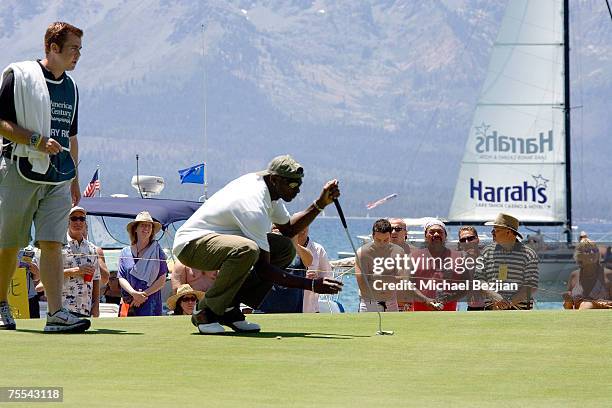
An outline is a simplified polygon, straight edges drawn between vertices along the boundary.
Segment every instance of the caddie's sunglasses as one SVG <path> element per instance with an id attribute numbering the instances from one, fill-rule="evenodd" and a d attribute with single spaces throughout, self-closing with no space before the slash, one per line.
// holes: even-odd
<path id="1" fill-rule="evenodd" d="M 283 177 L 282 177 L 283 179 L 287 184 L 289 188 L 294 189 L 295 189 L 301 186 L 302 182 L 300 181 L 296 181 L 295 179 L 291 179 Z"/>
<path id="2" fill-rule="evenodd" d="M 403 231 L 407 229 L 405 227 L 401 227 L 397 226 L 398 227 L 392 227 L 391 230 L 395 232 Z"/>
<path id="3" fill-rule="evenodd" d="M 471 236 L 467 237 L 464 237 L 459 239 L 459 242 L 463 243 L 467 242 L 471 242 L 477 239 L 477 237 L 475 236 Z"/>
<path id="4" fill-rule="evenodd" d="M 86 217 L 82 216 L 71 216 L 70 219 L 70 221 L 76 222 L 77 221 L 85 222 L 86 221 Z"/>

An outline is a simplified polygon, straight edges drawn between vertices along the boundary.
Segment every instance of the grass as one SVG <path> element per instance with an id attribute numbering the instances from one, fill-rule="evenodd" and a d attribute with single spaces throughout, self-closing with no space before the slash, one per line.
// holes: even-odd
<path id="1" fill-rule="evenodd" d="M 376 336 L 377 314 L 309 315 L 256 315 L 249 318 L 263 325 L 264 332 L 256 335 L 199 336 L 186 317 L 97 319 L 88 333 L 79 335 L 41 335 L 43 320 L 18 321 L 17 332 L 0 332 L 3 353 L 0 386 L 64 386 L 64 406 L 122 406 L 291 407 L 365 407 L 392 406 L 445 407 L 456 406 L 479 407 L 591 407 L 608 406 L 612 388 L 610 376 L 612 364 L 610 327 L 612 314 L 606 311 L 573 312 L 567 311 L 410 313 L 392 313 L 383 315 L 383 329 L 396 331 L 393 336 Z"/>

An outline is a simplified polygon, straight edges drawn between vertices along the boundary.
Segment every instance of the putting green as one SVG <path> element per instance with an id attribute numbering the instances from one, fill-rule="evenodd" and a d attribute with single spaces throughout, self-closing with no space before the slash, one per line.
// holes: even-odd
<path id="1" fill-rule="evenodd" d="M 3 354 L 0 386 L 64 386 L 64 406 L 122 406 L 283 407 L 360 407 L 397 406 L 442 407 L 457 406 L 480 407 L 590 407 L 609 406 L 612 393 L 611 369 L 612 315 L 609 311 L 513 311 L 509 312 L 391 313 L 383 315 L 383 329 L 396 331 L 393 336 L 376 336 L 377 314 L 307 315 L 256 315 L 248 318 L 261 324 L 264 332 L 254 335 L 200 336 L 186 317 L 95 319 L 89 333 L 77 335 L 43 335 L 43 320 L 18 321 L 18 331 L 0 333 Z"/>

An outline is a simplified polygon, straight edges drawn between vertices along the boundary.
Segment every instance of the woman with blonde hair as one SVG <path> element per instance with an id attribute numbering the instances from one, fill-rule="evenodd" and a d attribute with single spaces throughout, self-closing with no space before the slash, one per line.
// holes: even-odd
<path id="1" fill-rule="evenodd" d="M 126 228 L 131 241 L 131 246 L 126 247 L 121 251 L 118 269 L 118 275 L 122 296 L 121 316 L 160 316 L 162 312 L 161 290 L 165 283 L 168 270 L 166 262 L 166 257 L 159 243 L 154 238 L 161 228 L 161 224 L 153 220 L 149 212 L 143 211 L 136 216 L 135 220 L 129 223 Z"/>
<path id="2" fill-rule="evenodd" d="M 568 309 L 577 309 L 612 308 L 612 270 L 605 268 L 601 263 L 601 258 L 599 249 L 593 241 L 586 239 L 578 243 L 575 249 L 574 258 L 579 267 L 579 269 L 571 273 L 568 282 L 568 291 L 563 294 L 564 300 L 564 307 Z"/>

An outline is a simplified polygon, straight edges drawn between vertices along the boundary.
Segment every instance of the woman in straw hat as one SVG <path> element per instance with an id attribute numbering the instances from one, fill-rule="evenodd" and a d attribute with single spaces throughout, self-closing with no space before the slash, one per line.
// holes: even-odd
<path id="1" fill-rule="evenodd" d="M 188 284 L 183 284 L 178 289 L 176 294 L 168 298 L 167 301 L 168 308 L 174 312 L 173 315 L 191 315 L 195 306 L 204 296 L 204 292 L 195 290 Z"/>
<path id="2" fill-rule="evenodd" d="M 575 249 L 574 258 L 579 267 L 579 269 L 571 273 L 568 282 L 568 291 L 563 294 L 564 300 L 564 307 L 568 309 L 612 308 L 612 270 L 604 267 L 601 263 L 601 257 L 599 249 L 593 241 L 587 239 L 578 243 Z"/>
<path id="3" fill-rule="evenodd" d="M 166 262 L 166 257 L 158 242 L 154 238 L 161 228 L 161 224 L 153 220 L 149 212 L 143 211 L 136 216 L 135 220 L 127 224 L 126 228 L 131 242 L 131 246 L 125 247 L 121 252 L 118 269 L 119 282 L 122 289 L 122 301 L 121 316 L 158 316 L 162 314 L 162 307 L 161 290 L 164 286 L 168 269 Z"/>

